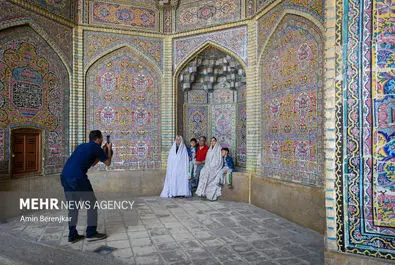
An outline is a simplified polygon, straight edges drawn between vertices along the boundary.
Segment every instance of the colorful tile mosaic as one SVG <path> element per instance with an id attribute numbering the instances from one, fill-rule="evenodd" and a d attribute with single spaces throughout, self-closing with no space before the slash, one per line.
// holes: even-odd
<path id="1" fill-rule="evenodd" d="M 52 42 L 56 44 L 57 52 L 61 52 L 66 64 L 71 67 L 72 63 L 72 36 L 73 32 L 72 28 L 61 24 L 54 21 L 43 16 L 38 15 L 32 12 L 26 10 L 14 4 L 4 1 L 0 1 L 0 28 L 3 27 L 5 28 L 16 25 L 20 25 L 23 21 L 35 27 L 34 29 L 42 35 L 46 34 L 45 39 Z M 47 26 L 52 25 L 54 26 Z"/>
<path id="2" fill-rule="evenodd" d="M 324 0 L 317 1 L 313 0 L 289 0 L 284 2 L 283 2 L 272 9 L 264 15 L 258 20 L 258 55 L 260 55 L 270 35 L 277 25 L 279 25 L 280 21 L 289 10 L 297 11 L 301 11 L 312 15 L 320 21 L 323 22 L 324 20 Z M 268 6 L 272 1 L 266 1 L 264 7 Z"/>
<path id="3" fill-rule="evenodd" d="M 255 4 L 256 4 L 255 0 L 248 0 L 247 3 L 247 15 L 249 16 L 253 16 L 255 13 Z"/>
<path id="4" fill-rule="evenodd" d="M 247 33 L 247 28 L 243 26 L 243 27 L 234 28 L 215 32 L 197 35 L 183 38 L 175 39 L 173 41 L 174 70 L 178 67 L 182 61 L 195 52 L 201 46 L 208 42 L 212 42 L 233 52 L 240 57 L 240 58 L 247 66 L 247 46 L 248 42 Z"/>
<path id="5" fill-rule="evenodd" d="M 261 18 L 258 21 L 258 26 L 257 28 L 258 32 L 257 37 L 258 35 L 258 43 L 257 52 L 258 56 L 260 55 L 270 35 L 274 29 L 275 26 L 279 23 L 283 13 L 283 7 L 281 6 L 282 7 L 277 7 L 271 10 Z"/>
<path id="6" fill-rule="evenodd" d="M 247 91 L 245 83 L 244 85 L 240 86 L 240 87 L 237 92 L 238 92 L 237 95 L 237 99 L 239 102 L 247 100 L 246 99 L 247 92 L 246 94 Z"/>
<path id="7" fill-rule="evenodd" d="M 323 102 L 322 96 L 323 84 L 323 41 L 318 28 L 311 22 L 301 17 L 287 14 L 269 41 L 262 59 L 261 79 L 263 110 L 262 115 L 263 137 L 262 142 L 264 151 L 262 157 L 265 162 L 261 173 L 267 177 L 274 177 L 282 180 L 296 182 L 308 185 L 323 186 L 323 162 L 322 158 L 323 132 L 322 110 Z"/>
<path id="8" fill-rule="evenodd" d="M 394 146 L 394 107 L 395 103 L 394 90 L 394 55 L 395 47 L 393 39 L 395 24 L 393 17 L 394 2 L 383 0 L 371 1 L 341 0 L 336 2 L 336 45 L 344 49 L 338 49 L 336 63 L 342 67 L 336 68 L 336 75 L 344 77 L 336 80 L 336 174 L 337 244 L 341 251 L 395 260 L 395 227 L 394 223 L 395 199 L 394 163 L 395 159 Z"/>
<path id="9" fill-rule="evenodd" d="M 236 93 L 235 91 L 228 89 L 217 89 L 219 90 L 214 90 L 212 94 L 212 101 L 214 104 L 233 103 L 235 100 L 234 94 Z"/>
<path id="10" fill-rule="evenodd" d="M 152 8 L 144 7 L 140 7 L 128 5 L 120 4 L 116 4 L 101 2 L 96 1 L 91 4 L 91 13 L 90 22 L 94 24 L 102 24 L 128 26 L 138 27 L 150 30 L 159 30 L 159 14 L 158 10 Z"/>
<path id="11" fill-rule="evenodd" d="M 237 111 L 236 135 L 237 137 L 236 142 L 237 140 L 237 147 L 236 164 L 241 167 L 246 167 L 247 159 L 247 134 L 246 136 L 247 130 L 246 131 L 247 123 L 247 112 L 246 103 L 241 103 L 237 105 L 238 110 Z"/>
<path id="12" fill-rule="evenodd" d="M 0 106 L 0 127 L 4 129 L 19 127 L 36 127 L 44 130 L 44 141 L 45 145 L 44 154 L 44 173 L 52 173 L 61 171 L 67 151 L 68 129 L 68 93 L 69 87 L 68 72 L 58 56 L 41 36 L 27 25 L 0 31 Z M 3 134 L 3 144 L 10 145 L 8 129 L 5 136 Z M 3 152 L 4 160 L 9 160 L 11 154 Z M 10 151 L 2 146 L 2 150 Z"/>
<path id="13" fill-rule="evenodd" d="M 208 93 L 204 90 L 191 90 L 186 92 L 187 94 L 187 99 L 188 103 L 195 104 L 207 104 L 208 102 Z"/>
<path id="14" fill-rule="evenodd" d="M 122 48 L 107 55 L 94 64 L 87 73 L 87 103 L 86 107 L 87 117 L 87 131 L 98 129 L 111 136 L 114 148 L 114 169 L 137 169 L 143 167 L 153 168 L 160 165 L 160 116 L 159 93 L 161 81 L 159 73 L 137 53 L 128 48 Z"/>
<path id="15" fill-rule="evenodd" d="M 226 147 L 230 149 L 230 153 L 232 156 L 236 153 L 236 134 L 235 136 L 236 128 L 236 113 L 235 104 L 222 104 L 218 105 L 212 105 L 212 127 L 211 125 L 212 130 L 211 135 L 216 137 L 218 142 L 220 143 L 222 147 Z"/>
<path id="16" fill-rule="evenodd" d="M 324 20 L 324 11 L 325 1 L 323 0 L 288 0 L 287 5 L 287 6 L 295 8 L 295 9 L 304 11 L 310 13 L 314 15 L 322 21 Z"/>
<path id="17" fill-rule="evenodd" d="M 222 24 L 229 22 L 235 21 L 241 18 L 241 0 L 216 0 L 198 1 L 184 0 L 180 2 L 179 6 L 176 11 L 176 29 L 178 32 L 182 31 L 191 30 L 204 27 Z"/>
<path id="18" fill-rule="evenodd" d="M 102 56 L 109 51 L 113 50 L 115 48 L 120 47 L 124 45 L 129 45 L 134 47 L 150 58 L 162 69 L 163 63 L 163 42 L 161 39 L 126 35 L 122 34 L 109 33 L 90 31 L 84 31 L 85 46 L 84 51 L 85 54 L 84 59 L 85 66 L 89 64 L 96 59 Z"/>
<path id="19" fill-rule="evenodd" d="M 258 11 L 263 9 L 268 6 L 276 0 L 258 0 L 256 1 L 257 9 L 256 7 L 257 11 Z"/>
<path id="20" fill-rule="evenodd" d="M 74 15 L 74 13 L 73 15 L 75 1 L 71 0 L 25 0 L 25 2 L 33 4 L 42 8 L 50 12 L 50 13 L 58 15 L 68 19 L 73 19 Z"/>
<path id="21" fill-rule="evenodd" d="M 164 32 L 167 33 L 171 33 L 172 31 L 172 8 L 168 7 L 166 8 L 165 8 L 163 12 L 164 19 L 163 25 L 164 23 Z"/>
<path id="22" fill-rule="evenodd" d="M 185 106 L 185 111 L 184 124 L 185 128 L 184 133 L 185 133 L 186 139 L 196 138 L 197 139 L 201 136 L 208 136 L 208 110 L 207 106 L 194 106 L 188 105 L 190 106 Z"/>
<path id="23" fill-rule="evenodd" d="M 112 2 L 117 2 L 122 3 L 129 2 L 133 4 L 140 4 L 149 5 L 153 6 L 157 4 L 157 1 L 155 0 L 126 0 L 128 1 L 122 0 L 115 0 L 115 1 L 113 0 Z"/>
<path id="24" fill-rule="evenodd" d="M 7 162 L 5 158 L 5 129 L 0 129 L 0 173 L 2 173 L 7 170 Z M 5 100 L 3 96 L 1 96 L 1 101 L 0 108 L 2 108 L 4 103 L 5 103 Z M 5 173 L 7 173 L 6 171 Z"/>
<path id="25" fill-rule="evenodd" d="M 382 227 L 388 227 L 395 228 L 395 154 L 395 124 L 393 121 L 395 108 L 395 94 L 393 90 L 392 92 L 380 95 L 384 97 L 377 97 L 374 101 L 374 112 L 373 135 L 376 137 L 373 137 L 373 167 L 377 170 L 373 177 L 373 188 L 375 196 L 373 198 L 373 217 L 375 225 Z M 388 229 L 387 234 L 395 235 L 395 229 Z M 395 81 L 394 76 L 390 76 L 393 80 L 389 79 L 385 80 L 385 84 Z M 393 83 L 391 90 L 395 87 Z"/>

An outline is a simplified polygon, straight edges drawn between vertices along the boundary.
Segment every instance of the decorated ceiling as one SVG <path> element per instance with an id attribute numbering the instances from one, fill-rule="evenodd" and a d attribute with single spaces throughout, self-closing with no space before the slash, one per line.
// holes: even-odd
<path id="1" fill-rule="evenodd" d="M 141 1 L 129 0 L 114 0 L 112 1 L 104 0 L 16 0 L 13 2 L 19 2 L 24 5 L 28 4 L 33 5 L 42 10 L 48 11 L 64 19 L 81 24 L 97 25 L 155 32 L 173 33 L 189 31 L 239 21 L 254 15 L 254 14 L 277 1 L 273 0 L 206 0 L 202 1 L 186 0 L 145 0 Z M 306 3 L 294 0 L 287 0 L 288 4 L 299 6 L 309 6 L 309 9 L 316 10 L 318 16 L 322 15 L 322 2 L 313 1 Z"/>

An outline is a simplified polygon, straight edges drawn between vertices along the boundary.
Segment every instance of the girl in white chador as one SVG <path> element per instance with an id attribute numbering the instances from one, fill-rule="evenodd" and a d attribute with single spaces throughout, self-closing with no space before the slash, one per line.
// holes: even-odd
<path id="1" fill-rule="evenodd" d="M 221 170 L 223 166 L 223 162 L 221 154 L 221 145 L 217 141 L 215 137 L 212 137 L 210 147 L 206 157 L 205 164 L 201 171 L 200 176 L 198 187 L 196 193 L 196 195 L 203 197 L 204 196 L 209 200 L 217 200 L 218 197 L 221 196 L 221 187 L 219 183 L 221 176 Z"/>
<path id="2" fill-rule="evenodd" d="M 188 197 L 191 196 L 189 181 L 189 171 L 188 173 L 189 159 L 187 149 L 185 145 L 181 136 L 177 136 L 170 150 L 168 158 L 167 168 L 165 181 L 163 189 L 159 197 L 169 197 L 184 196 Z"/>

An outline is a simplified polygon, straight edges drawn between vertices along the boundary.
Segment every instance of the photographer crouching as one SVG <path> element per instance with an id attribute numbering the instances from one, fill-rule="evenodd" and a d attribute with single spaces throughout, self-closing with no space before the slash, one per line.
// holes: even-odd
<path id="1" fill-rule="evenodd" d="M 108 236 L 104 234 L 97 232 L 97 210 L 94 206 L 96 202 L 96 198 L 91 184 L 87 174 L 88 169 L 96 165 L 99 161 L 103 162 L 106 166 L 110 166 L 113 152 L 112 149 L 112 143 L 106 142 L 102 149 L 103 136 L 100 130 L 95 130 L 90 132 L 89 137 L 89 143 L 85 143 L 78 146 L 67 161 L 63 169 L 61 176 L 61 182 L 64 189 L 66 199 L 69 205 L 74 205 L 74 207 L 69 207 L 68 212 L 69 220 L 69 232 L 68 241 L 72 243 L 82 240 L 84 236 L 78 234 L 76 227 L 78 219 L 78 207 L 75 207 L 79 201 L 84 201 L 89 202 L 90 206 L 87 210 L 87 222 L 86 237 L 88 241 L 94 241 L 104 239 Z"/>

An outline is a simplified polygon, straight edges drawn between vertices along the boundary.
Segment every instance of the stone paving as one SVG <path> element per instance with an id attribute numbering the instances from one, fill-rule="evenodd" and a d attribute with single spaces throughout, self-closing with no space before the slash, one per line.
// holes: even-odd
<path id="1" fill-rule="evenodd" d="M 304 264 L 319 265 L 324 264 L 324 244 L 323 237 L 315 232 L 301 227 L 260 208 L 244 203 L 221 201 L 214 202 L 196 199 L 164 199 L 157 197 L 143 197 L 133 199 L 135 202 L 131 211 L 107 210 L 99 210 L 99 224 L 98 231 L 108 233 L 108 238 L 102 241 L 92 242 L 83 241 L 73 244 L 67 243 L 67 223 L 24 223 L 16 219 L 4 224 L 0 224 L 0 229 L 5 230 L 12 234 L 16 234 L 24 238 L 61 247 L 67 246 L 82 251 L 93 251 L 103 245 L 116 248 L 111 254 L 128 264 L 195 264 L 199 265 L 220 264 L 229 265 L 233 264 L 294 265 Z M 82 235 L 85 229 L 86 215 L 85 211 L 80 211 L 78 230 Z M 67 215 L 66 211 L 43 212 L 34 215 L 56 216 Z"/>

